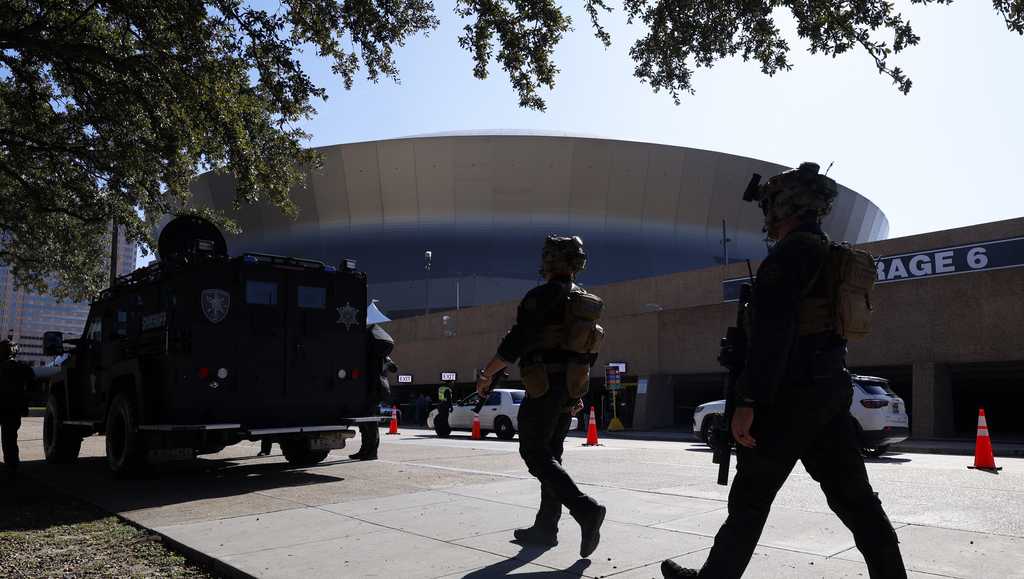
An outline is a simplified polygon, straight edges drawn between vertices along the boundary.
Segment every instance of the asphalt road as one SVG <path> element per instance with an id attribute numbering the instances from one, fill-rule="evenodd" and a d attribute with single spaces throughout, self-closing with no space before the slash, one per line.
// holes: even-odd
<path id="1" fill-rule="evenodd" d="M 403 429 L 402 436 L 382 436 L 381 461 L 349 462 L 349 450 L 333 452 L 321 466 L 291 470 L 278 453 L 257 459 L 258 443 L 242 444 L 196 462 L 163 467 L 155 474 L 139 480 L 113 480 L 104 467 L 102 437 L 87 438 L 79 464 L 50 466 L 41 461 L 41 419 L 26 419 L 22 439 L 26 474 L 128 518 L 212 559 L 225 572 L 264 577 L 357 577 L 448 578 L 613 576 L 622 579 L 659 578 L 658 563 L 669 556 L 688 566 L 700 566 L 725 513 L 726 488 L 717 486 L 709 450 L 697 443 L 616 439 L 595 448 L 580 447 L 580 439 L 569 439 L 564 464 L 586 491 L 609 507 L 600 548 L 588 561 L 578 559 L 579 530 L 570 517 L 563 516 L 559 546 L 549 550 L 524 549 L 510 542 L 512 529 L 530 524 L 539 498 L 539 485 L 527 473 L 517 453 L 517 443 L 489 439 L 473 441 L 463 434 L 440 440 L 428 431 Z M 912 577 L 1024 577 L 1024 458 L 996 459 L 1004 469 L 999 475 L 967 470 L 968 457 L 925 454 L 896 454 L 867 462 L 870 476 L 897 530 Z M 867 577 L 866 569 L 848 531 L 829 510 L 816 484 L 799 466 L 780 493 L 746 577 Z"/>

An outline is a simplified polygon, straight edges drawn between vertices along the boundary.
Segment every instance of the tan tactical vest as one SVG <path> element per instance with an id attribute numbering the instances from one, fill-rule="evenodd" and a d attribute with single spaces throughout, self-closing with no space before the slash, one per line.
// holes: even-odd
<path id="1" fill-rule="evenodd" d="M 849 340 L 861 339 L 870 333 L 872 313 L 871 295 L 876 279 L 875 259 L 867 252 L 853 248 L 847 243 L 828 242 L 823 240 L 821 244 L 822 251 L 828 253 L 824 257 L 822 265 L 801 302 L 799 314 L 799 335 L 806 335 L 833 332 Z"/>

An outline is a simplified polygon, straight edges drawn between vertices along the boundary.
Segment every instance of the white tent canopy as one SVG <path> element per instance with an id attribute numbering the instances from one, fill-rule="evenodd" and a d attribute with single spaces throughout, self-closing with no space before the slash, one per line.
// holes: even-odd
<path id="1" fill-rule="evenodd" d="M 373 299 L 367 309 L 366 324 L 369 325 L 385 323 L 391 321 L 376 305 L 378 300 Z"/>

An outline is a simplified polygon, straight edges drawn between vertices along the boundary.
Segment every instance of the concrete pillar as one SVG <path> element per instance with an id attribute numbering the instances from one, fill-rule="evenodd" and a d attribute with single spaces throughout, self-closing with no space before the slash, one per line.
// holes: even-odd
<path id="1" fill-rule="evenodd" d="M 654 375 L 648 377 L 648 384 L 646 393 L 637 393 L 634 409 L 633 428 L 637 430 L 648 430 L 661 427 L 667 427 L 673 425 L 674 397 L 674 388 L 670 375 Z"/>
<path id="2" fill-rule="evenodd" d="M 913 398 L 912 436 L 916 438 L 931 438 L 952 436 L 954 432 L 952 386 L 948 366 L 931 362 L 922 362 L 913 364 L 912 394 Z"/>

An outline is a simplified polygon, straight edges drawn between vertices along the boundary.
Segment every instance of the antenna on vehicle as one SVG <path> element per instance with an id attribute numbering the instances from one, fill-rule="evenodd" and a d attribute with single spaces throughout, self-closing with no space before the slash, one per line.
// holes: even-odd
<path id="1" fill-rule="evenodd" d="M 831 161 L 829 165 L 824 174 L 826 177 L 829 171 L 832 167 L 834 163 L 834 161 Z"/>

